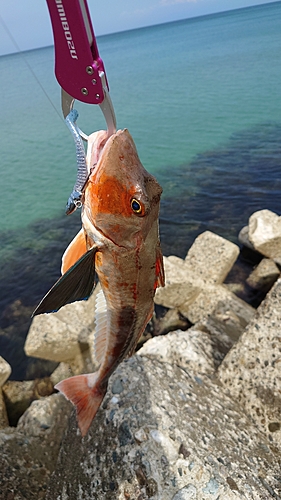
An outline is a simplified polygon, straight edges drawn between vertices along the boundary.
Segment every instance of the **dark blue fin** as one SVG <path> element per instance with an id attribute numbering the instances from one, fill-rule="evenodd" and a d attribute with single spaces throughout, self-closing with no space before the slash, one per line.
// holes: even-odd
<path id="1" fill-rule="evenodd" d="M 36 308 L 32 315 L 32 317 L 39 314 L 58 311 L 61 307 L 69 303 L 76 301 L 88 299 L 92 292 L 95 286 L 95 254 L 98 247 L 94 247 L 88 251 L 64 274 L 58 280 L 44 297 Z"/>

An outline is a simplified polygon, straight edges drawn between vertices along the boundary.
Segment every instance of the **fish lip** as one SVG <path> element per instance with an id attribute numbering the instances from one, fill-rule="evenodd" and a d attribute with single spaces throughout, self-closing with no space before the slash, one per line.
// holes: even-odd
<path id="1" fill-rule="evenodd" d="M 97 231 L 99 231 L 102 236 L 110 241 L 116 246 L 119 248 L 123 248 L 126 249 L 127 247 L 122 245 L 118 245 L 114 240 L 102 231 L 99 227 L 95 227 Z"/>
<path id="2" fill-rule="evenodd" d="M 89 179 L 93 173 L 96 173 L 98 169 L 99 169 L 101 164 L 101 160 L 105 153 L 104 153 L 107 148 L 109 143 L 112 142 L 112 141 L 117 134 L 117 132 L 108 137 L 106 137 L 102 142 L 97 153 L 97 160 L 95 164 L 91 167 L 88 179 L 89 181 Z"/>
<path id="3" fill-rule="evenodd" d="M 101 244 L 97 243 L 98 247 L 102 246 L 104 244 L 104 240 L 108 240 L 117 247 L 126 249 L 128 247 L 121 245 L 119 245 L 109 236 L 101 229 L 97 226 L 93 224 L 93 223 L 89 218 L 86 210 L 84 205 L 82 215 L 82 224 L 86 232 L 93 241 L 97 241 L 97 236 L 99 241 L 100 240 L 101 240 Z M 93 230 L 92 228 L 94 228 L 94 232 Z"/>

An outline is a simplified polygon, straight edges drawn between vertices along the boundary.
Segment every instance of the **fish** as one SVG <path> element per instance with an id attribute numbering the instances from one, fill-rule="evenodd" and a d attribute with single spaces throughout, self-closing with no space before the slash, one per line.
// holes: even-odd
<path id="1" fill-rule="evenodd" d="M 162 189 L 158 182 L 143 166 L 140 160 L 133 140 L 128 130 L 119 130 L 105 141 L 102 135 L 97 137 L 97 147 L 93 153 L 97 161 L 90 174 L 83 193 L 81 216 L 82 228 L 69 245 L 62 258 L 62 275 L 36 308 L 33 315 L 54 311 L 66 304 L 78 300 L 88 299 L 97 283 L 96 274 L 102 289 L 97 295 L 95 307 L 95 326 L 94 352 L 99 368 L 95 373 L 74 376 L 60 382 L 54 387 L 76 406 L 78 424 L 82 436 L 86 435 L 107 391 L 109 378 L 123 360 L 133 354 L 139 339 L 152 316 L 154 309 L 154 297 L 157 287 L 164 286 L 165 282 L 163 262 L 159 236 L 159 211 Z"/>

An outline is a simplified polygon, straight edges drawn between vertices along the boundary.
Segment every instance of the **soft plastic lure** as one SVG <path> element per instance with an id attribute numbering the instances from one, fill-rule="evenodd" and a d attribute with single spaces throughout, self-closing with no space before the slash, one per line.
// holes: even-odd
<path id="1" fill-rule="evenodd" d="M 81 208 L 82 204 L 82 192 L 86 182 L 88 178 L 88 172 L 86 162 L 86 156 L 84 147 L 82 139 L 80 134 L 79 129 L 76 124 L 77 119 L 79 115 L 76 109 L 72 109 L 65 119 L 67 125 L 73 137 L 75 143 L 77 164 L 77 176 L 75 185 L 66 205 L 66 214 L 68 215 L 78 208 Z"/>

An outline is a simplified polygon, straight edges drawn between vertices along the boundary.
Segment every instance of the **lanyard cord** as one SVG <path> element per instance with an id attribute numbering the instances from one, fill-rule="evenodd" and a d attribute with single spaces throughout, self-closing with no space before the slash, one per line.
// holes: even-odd
<path id="1" fill-rule="evenodd" d="M 17 51 L 21 56 L 26 65 L 33 76 L 33 77 L 38 84 L 42 91 L 53 108 L 62 121 L 64 122 L 64 120 L 45 89 L 27 60 L 25 56 L 23 51 L 20 48 L 18 44 L 0 14 L 0 22 L 7 33 L 10 39 L 17 50 Z"/>

